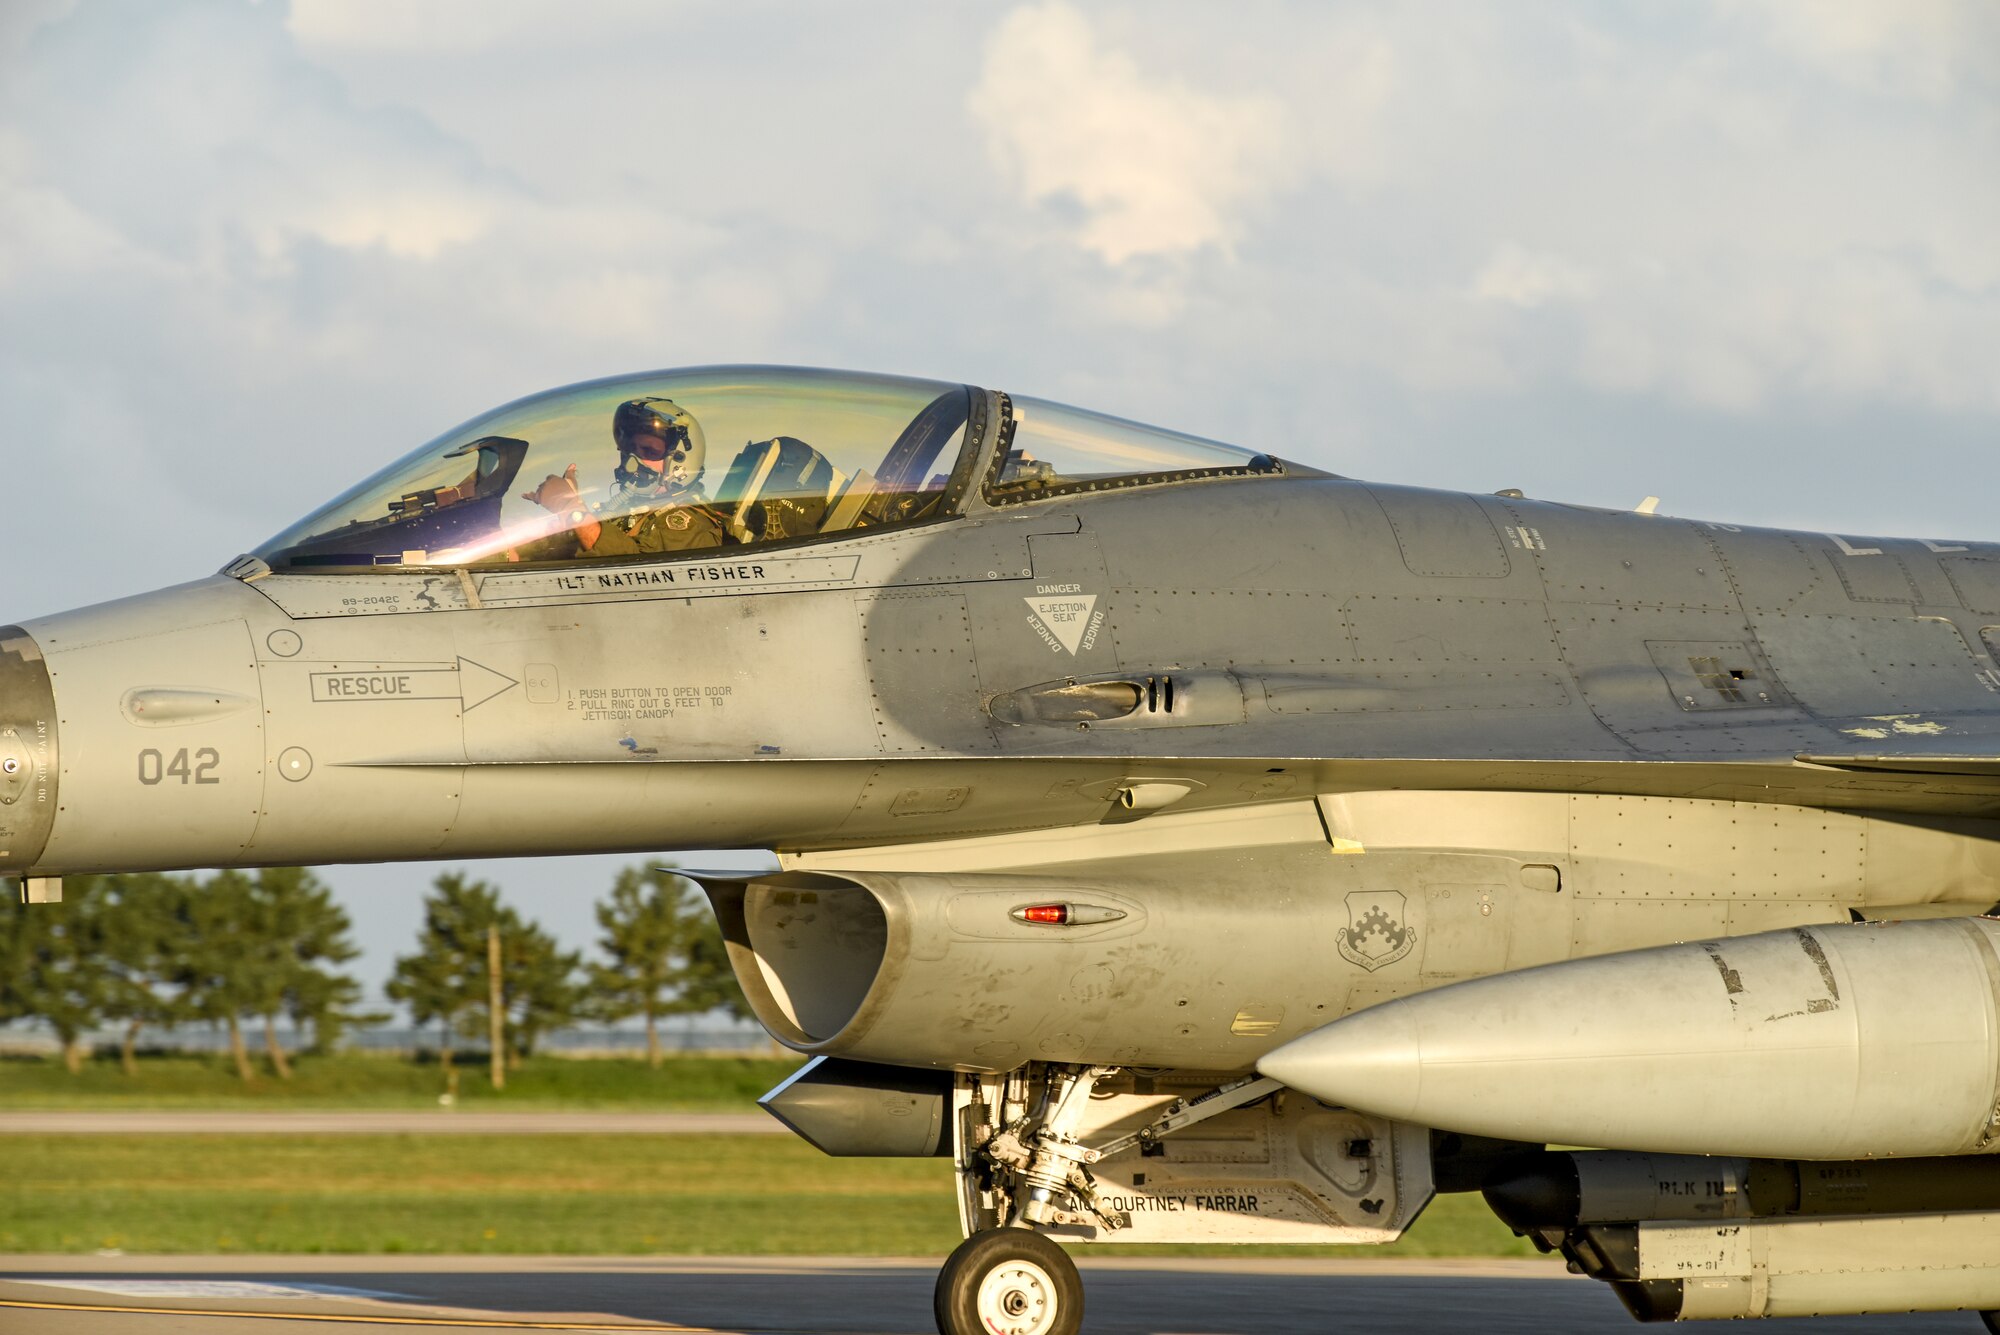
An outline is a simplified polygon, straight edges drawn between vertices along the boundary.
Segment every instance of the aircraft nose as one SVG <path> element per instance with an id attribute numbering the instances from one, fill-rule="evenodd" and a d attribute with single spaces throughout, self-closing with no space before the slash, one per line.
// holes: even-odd
<path id="1" fill-rule="evenodd" d="M 45 847 L 56 810 L 56 719 L 51 678 L 39 646 L 20 626 L 0 627 L 0 874 L 18 874 L 32 867 Z"/>

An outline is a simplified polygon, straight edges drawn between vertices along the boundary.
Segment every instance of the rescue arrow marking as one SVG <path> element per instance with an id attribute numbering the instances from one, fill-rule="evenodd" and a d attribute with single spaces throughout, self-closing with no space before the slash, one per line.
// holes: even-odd
<path id="1" fill-rule="evenodd" d="M 457 700 L 468 711 L 518 685 L 517 680 L 460 656 L 455 666 L 447 668 L 388 666 L 353 672 L 315 672 L 310 677 L 312 699 L 316 702 L 377 701 L 386 700 Z"/>

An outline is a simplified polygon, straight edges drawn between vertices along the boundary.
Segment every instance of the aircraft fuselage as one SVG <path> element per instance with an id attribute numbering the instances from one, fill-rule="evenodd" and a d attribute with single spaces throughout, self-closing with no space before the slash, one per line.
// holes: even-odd
<path id="1" fill-rule="evenodd" d="M 1 708 L 31 783 L 9 807 L 8 870 L 36 875 L 143 868 L 733 846 L 809 850 L 1096 822 L 1106 811 L 1093 782 L 1141 764 L 1199 785 L 1176 810 L 1245 805 L 1338 788 L 1575 788 L 1596 793 L 1685 791 L 1687 767 L 1703 767 L 1706 797 L 1895 811 L 1909 780 L 1798 765 L 1793 757 L 1988 751 L 1999 720 L 2000 546 L 1774 531 L 1314 477 L 1228 479 L 1052 501 L 819 544 L 558 570 L 423 570 L 223 577 L 25 624 L 13 639 L 46 660 L 48 692 L 17 651 Z M 1133 682 L 1150 698 L 1114 717 L 995 720 L 992 701 L 1072 682 Z M 1951 808 L 1989 816 L 2000 792 L 1968 778 Z"/>

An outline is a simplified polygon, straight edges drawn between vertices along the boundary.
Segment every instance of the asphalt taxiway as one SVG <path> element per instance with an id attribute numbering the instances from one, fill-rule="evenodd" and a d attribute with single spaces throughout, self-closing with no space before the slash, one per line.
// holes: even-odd
<path id="1" fill-rule="evenodd" d="M 290 1257 L 13 1257 L 0 1258 L 0 1331 L 10 1335 L 328 1335 L 416 1335 L 420 1332 L 629 1331 L 825 1332 L 829 1335 L 927 1335 L 936 1261 L 908 1259 L 790 1258 Z M 1081 1256 L 1087 1291 L 1086 1330 L 1098 1335 L 1420 1335 L 1460 1330 L 1503 1335 L 1577 1335 L 1634 1328 L 1609 1290 L 1544 1262 L 1403 1262 L 1182 1258 L 1094 1258 Z M 1983 1330 L 1976 1315 L 1959 1313 L 1787 1321 L 1785 1335 L 1972 1335 Z"/>

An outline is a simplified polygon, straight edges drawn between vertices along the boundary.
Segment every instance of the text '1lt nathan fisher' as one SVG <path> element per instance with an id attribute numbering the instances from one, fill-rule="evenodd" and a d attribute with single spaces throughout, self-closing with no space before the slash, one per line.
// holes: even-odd
<path id="1" fill-rule="evenodd" d="M 1543 501 L 1366 484 L 1187 435 L 976 387 L 820 371 L 724 366 L 605 379 L 516 400 L 418 449 L 206 580 L 0 630 L 0 864 L 44 900 L 73 872 L 727 847 L 774 850 L 779 872 L 702 875 L 746 994 L 776 1039 L 815 1059 L 764 1105 L 827 1153 L 950 1157 L 966 1241 L 943 1266 L 936 1311 L 946 1335 L 1075 1332 L 1084 1296 L 1062 1243 L 1363 1243 L 1395 1240 L 1439 1191 L 1479 1191 L 1512 1227 L 1611 1285 L 1642 1320 L 2000 1306 L 2000 867 L 2000 544 L 1761 530 Z"/>

